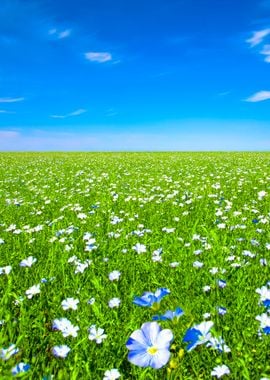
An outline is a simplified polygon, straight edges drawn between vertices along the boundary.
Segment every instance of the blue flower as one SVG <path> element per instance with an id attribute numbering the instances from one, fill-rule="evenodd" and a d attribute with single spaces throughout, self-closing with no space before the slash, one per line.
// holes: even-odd
<path id="1" fill-rule="evenodd" d="M 155 293 L 149 292 L 144 292 L 142 296 L 140 297 L 135 297 L 133 301 L 133 303 L 139 306 L 146 307 L 151 307 L 156 310 L 159 308 L 159 304 L 162 298 L 171 292 L 170 291 L 170 290 L 166 288 L 158 288 Z"/>
<path id="2" fill-rule="evenodd" d="M 153 316 L 152 320 L 170 320 L 174 322 L 178 322 L 179 318 L 184 314 L 183 310 L 179 307 L 177 307 L 174 312 L 170 310 L 166 311 L 163 315 L 157 315 Z"/>
<path id="3" fill-rule="evenodd" d="M 20 363 L 13 367 L 11 371 L 13 376 L 15 376 L 19 374 L 27 372 L 30 368 L 30 365 L 22 362 L 20 362 Z"/>
<path id="4" fill-rule="evenodd" d="M 183 339 L 184 342 L 189 342 L 188 347 L 187 345 L 187 350 L 190 351 L 196 347 L 197 346 L 208 342 L 211 338 L 212 337 L 210 332 L 209 331 L 213 326 L 214 325 L 212 321 L 205 321 L 200 324 L 196 325 L 192 328 L 188 329 Z"/>
<path id="5" fill-rule="evenodd" d="M 127 342 L 125 346 L 129 349 L 128 359 L 131 363 L 136 365 L 140 367 L 150 367 L 158 369 L 166 365 L 169 360 L 170 356 L 170 345 L 173 339 L 173 335 L 171 330 L 167 329 L 161 330 L 161 328 L 157 322 L 147 322 L 142 325 L 140 329 L 133 332 Z"/>

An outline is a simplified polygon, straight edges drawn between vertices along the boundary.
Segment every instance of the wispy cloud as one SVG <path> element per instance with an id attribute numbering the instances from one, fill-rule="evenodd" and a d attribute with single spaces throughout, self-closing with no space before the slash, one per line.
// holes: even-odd
<path id="1" fill-rule="evenodd" d="M 111 53 L 107 52 L 89 52 L 85 53 L 85 58 L 90 61 L 93 62 L 97 62 L 102 63 L 107 62 L 112 60 L 112 56 Z"/>
<path id="2" fill-rule="evenodd" d="M 270 35 L 270 28 L 267 28 L 262 30 L 254 32 L 253 33 L 252 37 L 246 40 L 246 42 L 250 44 L 250 47 L 253 47 L 261 43 L 264 39 L 266 37 L 269 35 Z"/>
<path id="3" fill-rule="evenodd" d="M 23 97 L 18 97 L 14 98 L 10 97 L 2 97 L 4 98 L 0 98 L 0 103 L 12 103 L 24 101 L 26 99 Z"/>
<path id="4" fill-rule="evenodd" d="M 0 114 L 14 114 L 15 112 L 10 111 L 2 109 L 0 109 Z"/>
<path id="5" fill-rule="evenodd" d="M 86 112 L 88 112 L 86 111 L 88 110 L 80 108 L 82 109 L 80 109 L 76 110 L 67 114 L 61 115 L 59 115 L 55 114 L 50 116 L 51 118 L 60 119 L 64 119 L 69 117 L 78 116 Z"/>
<path id="6" fill-rule="evenodd" d="M 69 37 L 71 33 L 71 31 L 72 30 L 69 29 L 65 30 L 61 32 L 58 33 L 58 38 L 61 39 Z"/>
<path id="7" fill-rule="evenodd" d="M 245 99 L 246 102 L 259 102 L 264 101 L 270 99 L 270 91 L 260 91 Z"/>
<path id="8" fill-rule="evenodd" d="M 266 45 L 264 45 L 262 51 L 261 49 L 260 54 L 264 55 L 265 57 L 264 61 L 268 63 L 270 63 L 270 45 L 268 44 Z"/>
<path id="9" fill-rule="evenodd" d="M 63 39 L 69 37 L 71 34 L 71 29 L 67 29 L 60 31 L 55 28 L 53 28 L 48 31 L 48 34 L 53 36 L 53 35 L 58 39 Z"/>

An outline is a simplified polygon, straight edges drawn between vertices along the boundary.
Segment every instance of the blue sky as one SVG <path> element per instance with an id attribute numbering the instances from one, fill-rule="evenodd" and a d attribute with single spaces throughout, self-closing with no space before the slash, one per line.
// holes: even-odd
<path id="1" fill-rule="evenodd" d="M 269 150 L 270 144 L 270 0 L 78 0 L 74 1 L 50 0 L 0 0 L 0 150 L 222 150 Z"/>

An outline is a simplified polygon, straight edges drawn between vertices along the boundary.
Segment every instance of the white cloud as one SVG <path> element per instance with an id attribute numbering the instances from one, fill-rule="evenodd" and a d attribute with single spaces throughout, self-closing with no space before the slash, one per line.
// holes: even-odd
<path id="1" fill-rule="evenodd" d="M 250 44 L 251 47 L 253 47 L 261 43 L 265 37 L 266 37 L 270 34 L 270 30 L 269 28 L 258 31 L 254 32 L 253 31 L 253 36 L 249 39 L 245 41 Z"/>
<path id="2" fill-rule="evenodd" d="M 85 54 L 85 58 L 90 61 L 95 62 L 103 63 L 112 60 L 112 55 L 108 52 L 88 52 L 86 53 Z"/>
<path id="3" fill-rule="evenodd" d="M 72 30 L 68 29 L 66 30 L 65 30 L 61 32 L 58 33 L 58 37 L 59 39 L 63 39 L 69 37 L 71 33 L 71 31 Z"/>
<path id="4" fill-rule="evenodd" d="M 67 114 L 63 115 L 57 115 L 57 114 L 49 116 L 52 118 L 59 119 L 64 119 L 69 117 L 78 116 L 88 111 L 85 109 L 79 109 L 77 110 L 76 110 Z"/>
<path id="5" fill-rule="evenodd" d="M 3 97 L 5 98 L 0 98 L 0 103 L 11 103 L 23 101 L 26 98 L 22 97 L 13 98 L 9 97 Z"/>
<path id="6" fill-rule="evenodd" d="M 270 45 L 268 44 L 266 45 L 264 45 L 262 51 L 261 49 L 260 54 L 265 55 L 265 59 L 264 60 L 265 62 L 270 63 Z"/>
<path id="7" fill-rule="evenodd" d="M 244 100 L 246 101 L 249 102 L 258 102 L 270 99 L 270 91 L 259 91 L 248 98 Z"/>
<path id="8" fill-rule="evenodd" d="M 84 109 L 79 109 L 75 111 L 68 114 L 68 116 L 77 116 L 82 114 L 86 112 L 88 112 Z"/>
<path id="9" fill-rule="evenodd" d="M 48 34 L 54 36 L 58 39 L 63 39 L 69 37 L 71 33 L 71 29 L 67 29 L 62 31 L 60 31 L 55 28 L 51 28 L 50 30 L 49 28 Z"/>

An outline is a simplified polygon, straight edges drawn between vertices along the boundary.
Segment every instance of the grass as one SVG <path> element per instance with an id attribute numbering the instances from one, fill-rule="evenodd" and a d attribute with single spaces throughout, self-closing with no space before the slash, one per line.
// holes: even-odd
<path id="1" fill-rule="evenodd" d="M 20 376 L 30 379 L 102 379 L 107 369 L 118 368 L 122 379 L 212 379 L 211 372 L 216 365 L 225 364 L 230 368 L 230 379 L 259 380 L 270 375 L 269 351 L 270 339 L 268 334 L 257 334 L 261 324 L 254 318 L 265 311 L 255 290 L 269 282 L 270 204 L 270 153 L 238 153 L 0 153 L 0 237 L 4 242 L 0 246 L 0 267 L 12 266 L 11 273 L 0 275 L 0 350 L 14 343 L 20 351 L 7 360 L 0 360 L 0 379 L 12 379 L 11 369 L 20 362 L 30 364 L 30 370 Z M 134 297 L 165 286 L 171 292 L 161 301 L 159 314 L 180 306 L 185 313 L 174 326 L 169 320 L 159 322 L 162 327 L 172 329 L 174 336 L 170 362 L 160 370 L 135 366 L 128 361 L 126 343 L 129 336 L 157 313 L 150 308 L 143 308 L 133 304 Z M 183 338 L 188 328 L 200 323 L 205 319 L 204 313 L 209 313 L 216 333 L 224 339 L 231 351 L 223 354 L 202 344 L 188 353 Z M 52 331 L 53 320 L 66 316 L 79 329 L 77 337 L 63 337 L 60 331 Z M 100 344 L 88 339 L 88 328 L 93 324 L 104 329 L 107 338 Z M 65 359 L 57 358 L 52 354 L 53 346 L 67 344 L 71 350 Z M 75 274 L 76 265 L 68 260 L 74 255 L 84 264 L 88 258 L 92 262 L 83 272 Z M 79 300 L 77 310 L 63 310 L 61 302 L 69 296 Z M 85 233 L 91 233 L 97 248 L 86 251 Z M 28 299 L 25 293 L 27 289 L 40 283 L 40 293 Z M 31 255 L 38 260 L 29 268 L 20 266 L 21 261 Z M 121 300 L 119 308 L 109 308 L 108 303 L 114 296 Z M 132 248 L 137 243 L 145 244 L 147 252 L 139 254 Z M 121 273 L 119 281 L 110 281 L 108 276 L 114 269 Z M 153 251 L 163 249 L 160 262 L 153 261 Z M 228 311 L 222 317 L 216 309 L 223 306 Z M 225 280 L 227 285 L 221 289 L 217 283 L 219 279 Z M 204 264 L 200 269 L 193 266 L 196 260 Z M 207 284 L 211 287 L 209 293 L 202 290 Z M 216 274 L 209 272 L 213 268 L 219 268 Z M 269 193 L 260 198 L 259 191 Z M 267 265 L 263 265 L 261 259 L 267 259 Z M 96 299 L 92 305 L 88 301 L 92 298 Z M 173 262 L 180 264 L 171 268 Z"/>

